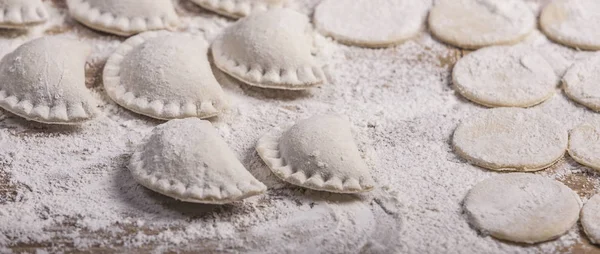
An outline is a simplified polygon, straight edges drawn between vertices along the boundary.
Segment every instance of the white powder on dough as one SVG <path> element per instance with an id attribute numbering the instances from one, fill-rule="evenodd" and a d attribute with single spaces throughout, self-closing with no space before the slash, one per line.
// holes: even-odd
<path id="1" fill-rule="evenodd" d="M 327 60 L 330 84 L 305 92 L 270 91 L 239 84 L 220 73 L 216 73 L 231 101 L 232 110 L 213 122 L 216 128 L 251 173 L 270 188 L 267 193 L 232 205 L 216 206 L 183 203 L 148 190 L 136 183 L 125 168 L 133 149 L 152 128 L 162 122 L 128 112 L 110 101 L 101 87 L 101 66 L 122 38 L 93 32 L 66 17 L 63 1 L 46 2 L 54 18 L 50 23 L 25 34 L 3 31 L 0 40 L 0 53 L 4 55 L 26 41 L 42 36 L 45 30 L 82 40 L 93 45 L 94 51 L 88 62 L 88 85 L 102 102 L 102 110 L 106 116 L 79 128 L 56 127 L 27 122 L 13 115 L 0 113 L 0 179 L 9 179 L 8 185 L 17 187 L 17 191 L 4 191 L 4 180 L 0 181 L 0 252 L 23 250 L 17 246 L 42 246 L 45 251 L 72 250 L 112 250 L 120 253 L 129 250 L 162 252 L 178 250 L 224 252 L 309 252 L 317 247 L 333 253 L 474 253 L 543 253 L 572 250 L 584 242 L 577 227 L 557 240 L 533 246 L 516 246 L 481 236 L 469 226 L 461 207 L 462 200 L 473 185 L 495 174 L 471 165 L 454 154 L 450 145 L 451 134 L 461 120 L 485 110 L 459 97 L 450 86 L 450 67 L 462 53 L 435 41 L 426 33 L 400 46 L 383 50 L 374 50 L 342 46 L 320 36 L 316 37 L 320 58 Z M 286 184 L 275 177 L 254 151 L 255 141 L 273 126 L 323 113 L 335 113 L 349 116 L 357 143 L 370 168 L 378 187 L 374 192 L 362 195 L 340 195 L 307 190 Z M 181 1 L 177 11 L 184 16 L 184 29 L 204 29 L 212 39 L 230 21 L 203 11 L 188 1 Z M 570 129 L 593 114 L 557 93 L 553 98 L 536 107 L 550 114 Z M 586 179 L 586 190 L 594 190 L 599 184 L 590 172 L 569 159 L 540 174 L 568 182 L 572 179 Z M 575 52 L 533 37 L 526 42 L 559 54 L 567 64 L 575 58 Z M 304 13 L 310 13 L 317 0 L 312 0 L 303 6 Z"/>

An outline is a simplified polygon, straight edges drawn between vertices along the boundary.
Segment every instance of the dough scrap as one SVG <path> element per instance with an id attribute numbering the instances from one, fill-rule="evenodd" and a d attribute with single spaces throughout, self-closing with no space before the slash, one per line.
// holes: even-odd
<path id="1" fill-rule="evenodd" d="M 600 171 L 600 118 L 596 117 L 582 124 L 571 130 L 568 151 L 569 155 L 576 161 L 581 164 Z"/>
<path id="2" fill-rule="evenodd" d="M 600 111 L 600 53 L 595 53 L 593 56 L 577 62 L 571 66 L 563 78 L 563 87 L 566 94 L 569 98 L 595 111 Z"/>
<path id="3" fill-rule="evenodd" d="M 227 17 L 236 19 L 244 17 L 256 12 L 266 11 L 275 8 L 282 8 L 291 6 L 290 0 L 190 0 L 203 8 L 214 12 Z"/>
<path id="4" fill-rule="evenodd" d="M 212 72 L 207 54 L 209 45 L 202 36 L 189 34 L 176 34 L 165 31 L 152 31 L 140 34 L 125 41 L 108 60 L 104 70 L 104 86 L 109 96 L 116 102 L 126 108 L 135 112 L 159 119 L 168 119 L 192 117 L 206 118 L 216 116 L 227 107 L 224 93 Z"/>
<path id="5" fill-rule="evenodd" d="M 178 25 L 179 20 L 171 0 L 71 0 L 67 0 L 70 14 L 78 21 L 87 26 L 95 30 L 123 36 L 129 36 L 138 33 L 150 30 L 172 29 Z"/>
<path id="6" fill-rule="evenodd" d="M 427 0 L 324 0 L 317 6 L 314 16 L 314 23 L 318 30 L 325 35 L 330 36 L 342 43 L 352 45 L 367 47 L 387 47 L 399 44 L 416 36 L 422 29 L 431 2 Z"/>
<path id="7" fill-rule="evenodd" d="M 565 233 L 575 225 L 578 219 L 581 206 L 581 200 L 575 192 L 560 182 L 539 175 L 524 173 L 512 173 L 493 176 L 475 185 L 469 192 L 464 201 L 464 207 L 470 223 L 485 234 L 489 234 L 496 238 L 515 242 L 532 244 L 557 238 Z"/>
<path id="8" fill-rule="evenodd" d="M 307 89 L 322 84 L 324 80 L 324 73 L 311 53 L 312 45 L 309 22 L 307 17 L 294 11 L 286 9 L 274 9 L 269 11 L 256 13 L 240 20 L 225 30 L 213 43 L 212 50 L 215 65 L 224 72 L 249 85 L 275 89 L 298 90 Z"/>
<path id="9" fill-rule="evenodd" d="M 0 62 L 0 107 L 6 110 L 29 120 L 45 123 L 58 124 L 77 124 L 90 120 L 98 115 L 97 102 L 85 85 L 85 65 L 87 56 L 91 51 L 90 47 L 77 41 L 59 37 L 44 37 L 23 44 L 14 51 L 6 55 Z"/>
<path id="10" fill-rule="evenodd" d="M 453 70 L 453 82 L 457 91 L 466 98 L 476 103 L 490 107 L 528 107 L 536 105 L 552 97 L 560 81 L 551 65 L 537 52 L 529 47 L 519 46 L 494 46 L 477 50 L 460 59 L 456 64 Z"/>
<path id="11" fill-rule="evenodd" d="M 476 49 L 493 45 L 514 44 L 524 39 L 537 26 L 535 16 L 529 7 L 521 0 L 439 0 L 430 12 L 429 19 L 429 26 L 433 35 L 442 41 L 461 48 L 472 49 Z"/>
<path id="12" fill-rule="evenodd" d="M 37 25 L 46 22 L 49 16 L 45 6 L 44 5 L 41 0 L 0 0 L 0 28 L 24 28 Z"/>
<path id="13" fill-rule="evenodd" d="M 251 175 L 239 161 L 234 153 L 222 139 L 209 122 L 195 118 L 172 120 L 158 126 L 145 139 L 132 156 L 129 168 L 135 180 L 149 189 L 182 201 L 198 203 L 217 204 L 225 204 L 266 192 L 266 186 Z"/>
<path id="14" fill-rule="evenodd" d="M 590 198 L 583 207 L 580 214 L 581 219 L 580 220 L 585 233 L 591 242 L 595 244 L 600 244 L 600 194 L 596 194 Z"/>
<path id="15" fill-rule="evenodd" d="M 551 39 L 561 44 L 580 49 L 587 50 L 600 50 L 600 30 L 597 28 L 600 27 L 600 1 L 594 0 L 554 0 L 547 5 L 543 10 L 540 17 L 540 22 L 541 30 Z"/>
<path id="16" fill-rule="evenodd" d="M 275 128 L 258 141 L 256 149 L 260 156 L 276 176 L 285 181 L 296 185 L 316 190 L 343 193 L 355 193 L 369 191 L 374 188 L 374 182 L 369 172 L 369 168 L 361 157 L 358 149 L 352 137 L 348 122 L 340 117 L 328 115 L 321 115 L 302 120 L 289 128 Z"/>
<path id="17" fill-rule="evenodd" d="M 500 171 L 535 171 L 549 167 L 563 157 L 568 145 L 568 133 L 558 121 L 540 111 L 518 108 L 495 108 L 486 110 L 479 114 L 462 121 L 453 134 L 453 145 L 456 153 L 470 162 L 484 168 Z"/>

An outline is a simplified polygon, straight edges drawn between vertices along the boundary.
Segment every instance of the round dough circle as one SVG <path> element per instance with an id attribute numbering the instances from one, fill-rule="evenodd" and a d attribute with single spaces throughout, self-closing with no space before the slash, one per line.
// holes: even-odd
<path id="1" fill-rule="evenodd" d="M 555 0 L 545 7 L 540 17 L 540 25 L 543 32 L 551 39 L 559 43 L 576 48 L 587 50 L 600 50 L 600 30 L 597 28 L 600 27 L 600 1 L 594 0 Z"/>
<path id="2" fill-rule="evenodd" d="M 527 5 L 521 0 L 440 0 L 432 9 L 429 16 L 429 26 L 432 33 L 439 39 L 449 44 L 463 48 L 474 49 L 492 45 L 509 44 L 513 44 L 522 40 L 536 27 L 536 19 L 533 13 Z"/>
<path id="3" fill-rule="evenodd" d="M 538 111 L 519 108 L 496 108 L 488 109 L 477 115 L 464 120 L 458 127 L 454 133 L 453 140 L 454 149 L 458 155 L 483 168 L 500 171 L 534 171 L 543 169 L 550 166 L 563 157 L 568 145 L 568 133 L 561 124 L 549 116 Z"/>
<path id="4" fill-rule="evenodd" d="M 421 30 L 428 10 L 431 5 L 430 0 L 323 0 L 316 8 L 314 16 L 314 23 L 318 30 L 325 35 L 332 37 L 341 43 L 366 47 L 386 47 L 395 45 L 403 42 L 417 35 Z"/>
<path id="5" fill-rule="evenodd" d="M 553 95 L 559 83 L 559 79 L 552 67 L 540 54 L 527 47 L 515 46 L 511 47 L 503 46 L 496 46 L 478 50 L 464 57 L 457 62 L 453 71 L 453 82 L 458 92 L 466 98 L 476 103 L 490 107 L 530 107 L 545 101 Z"/>
<path id="6" fill-rule="evenodd" d="M 600 118 L 596 118 L 578 126 L 571 131 L 568 150 L 569 155 L 576 161 L 581 164 L 600 171 Z"/>
<path id="7" fill-rule="evenodd" d="M 563 78 L 563 87 L 566 94 L 569 97 L 573 100 L 595 111 L 600 111 L 600 53 L 576 63 L 569 69 Z"/>
<path id="8" fill-rule="evenodd" d="M 588 200 L 581 211 L 581 224 L 587 236 L 592 243 L 596 244 L 600 244 L 600 194 L 596 194 Z"/>
<path id="9" fill-rule="evenodd" d="M 464 203 L 464 208 L 471 224 L 484 233 L 499 239 L 523 243 L 535 243 L 550 240 L 558 237 L 568 231 L 578 220 L 581 201 L 575 192 L 560 182 L 537 175 L 525 173 L 501 174 L 487 179 L 475 185 L 466 196 Z"/>

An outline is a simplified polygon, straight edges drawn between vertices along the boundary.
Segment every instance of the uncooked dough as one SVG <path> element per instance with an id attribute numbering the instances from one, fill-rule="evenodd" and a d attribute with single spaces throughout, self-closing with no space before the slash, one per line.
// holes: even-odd
<path id="1" fill-rule="evenodd" d="M 386 47 L 395 45 L 403 42 L 415 36 L 422 30 L 431 2 L 427 0 L 324 0 L 316 7 L 314 15 L 314 21 L 315 25 L 320 32 L 335 39 L 340 42 L 345 44 L 369 47 Z"/>
<path id="2" fill-rule="evenodd" d="M 257 12 L 264 11 L 275 8 L 290 7 L 291 5 L 289 0 L 190 0 L 193 2 L 206 9 L 228 17 L 236 19 L 250 15 L 252 13 Z"/>
<path id="3" fill-rule="evenodd" d="M 269 11 L 256 13 L 240 20 L 228 28 L 213 42 L 212 51 L 215 65 L 224 72 L 247 84 L 265 88 L 293 90 L 302 90 L 317 86 L 323 83 L 325 77 L 320 65 L 312 54 L 312 39 L 310 26 L 308 18 L 304 15 L 288 9 L 274 9 Z"/>
<path id="4" fill-rule="evenodd" d="M 565 233 L 575 225 L 578 219 L 581 206 L 581 200 L 575 192 L 560 182 L 538 175 L 526 173 L 513 173 L 493 176 L 475 185 L 469 192 L 464 201 L 464 207 L 470 223 L 479 230 L 496 238 L 509 241 L 532 244 L 557 238 Z"/>
<path id="5" fill-rule="evenodd" d="M 551 39 L 559 43 L 576 48 L 587 50 L 600 50 L 600 22 L 600 1 L 596 0 L 554 0 L 545 7 L 540 17 L 540 25 L 543 32 Z"/>
<path id="6" fill-rule="evenodd" d="M 179 19 L 173 5 L 172 0 L 67 0 L 69 11 L 73 18 L 85 25 L 93 29 L 118 35 L 127 36 L 150 30 L 171 29 L 178 25 Z"/>
<path id="7" fill-rule="evenodd" d="M 0 0 L 0 28 L 24 28 L 40 24 L 46 22 L 49 16 L 45 7 L 41 0 Z"/>
<path id="8" fill-rule="evenodd" d="M 159 119 L 168 119 L 192 117 L 206 118 L 218 115 L 226 106 L 225 96 L 219 84 L 213 75 L 207 55 L 209 44 L 200 34 L 177 34 L 164 31 L 156 32 L 152 31 L 140 34 L 129 39 L 122 44 L 109 59 L 104 69 L 104 86 L 109 96 L 120 105 L 135 112 Z"/>
<path id="9" fill-rule="evenodd" d="M 6 55 L 0 62 L 0 107 L 15 114 L 30 120 L 44 123 L 61 124 L 77 124 L 90 120 L 98 115 L 97 102 L 85 85 L 85 66 L 87 57 L 91 51 L 90 46 L 77 41 L 60 37 L 44 37 L 23 44 L 11 53 Z"/>
<path id="10" fill-rule="evenodd" d="M 490 107 L 529 107 L 540 103 L 551 97 L 555 92 L 560 80 L 549 63 L 537 52 L 531 48 L 523 46 L 495 46 L 481 49 L 469 54 L 458 61 L 453 69 L 453 82 L 458 92 L 468 99 L 476 103 Z"/>
<path id="11" fill-rule="evenodd" d="M 369 191 L 373 188 L 374 184 L 367 165 L 361 157 L 358 149 L 353 139 L 348 122 L 339 116 L 325 115 L 319 115 L 301 121 L 290 127 L 277 127 L 269 132 L 258 141 L 256 149 L 258 153 L 275 175 L 287 182 L 308 188 L 317 190 L 344 193 L 353 193 Z"/>
<path id="12" fill-rule="evenodd" d="M 194 118 L 172 120 L 158 126 L 145 139 L 132 156 L 129 168 L 136 181 L 150 189 L 182 201 L 199 203 L 220 204 L 228 203 L 266 192 L 266 186 L 251 175 L 239 161 L 234 153 L 222 139 L 213 127 L 210 122 Z"/>
<path id="13" fill-rule="evenodd" d="M 600 244 L 600 194 L 596 194 L 590 198 L 583 207 L 581 211 L 580 218 L 581 224 L 587 236 L 592 243 L 596 244 Z"/>
<path id="14" fill-rule="evenodd" d="M 529 7 L 521 0 L 439 0 L 430 12 L 429 19 L 429 26 L 432 33 L 439 39 L 449 44 L 463 48 L 474 49 L 492 45 L 511 44 L 517 43 L 526 37 L 536 26 L 536 20 L 535 16 Z"/>
<path id="15" fill-rule="evenodd" d="M 568 151 L 570 156 L 576 161 L 584 165 L 600 171 L 600 118 L 595 117 L 580 125 L 573 129 L 570 134 L 569 146 Z"/>
<path id="16" fill-rule="evenodd" d="M 597 53 L 590 57 L 575 63 L 567 72 L 563 78 L 563 87 L 567 96 L 573 100 L 595 111 L 600 111 L 600 53 Z"/>
<path id="17" fill-rule="evenodd" d="M 534 171 L 543 169 L 550 166 L 563 157 L 568 145 L 568 132 L 560 123 L 546 114 L 536 110 L 517 108 L 495 108 L 486 110 L 476 115 L 466 119 L 460 124 L 454 133 L 453 140 L 454 149 L 457 154 L 474 164 L 488 169 L 500 171 Z"/>

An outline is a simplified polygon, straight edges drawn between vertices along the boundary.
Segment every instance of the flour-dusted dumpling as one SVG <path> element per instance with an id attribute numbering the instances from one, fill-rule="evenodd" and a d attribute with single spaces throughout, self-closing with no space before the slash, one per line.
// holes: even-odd
<path id="1" fill-rule="evenodd" d="M 545 7 L 540 17 L 540 25 L 543 32 L 551 39 L 559 43 L 576 48 L 587 50 L 600 50 L 600 31 L 598 28 L 600 25 L 600 1 L 594 0 L 554 0 Z"/>
<path id="2" fill-rule="evenodd" d="M 198 203 L 221 204 L 232 202 L 266 192 L 266 186 L 251 175 L 239 161 L 234 153 L 222 139 L 213 127 L 210 122 L 194 118 L 186 118 L 169 121 L 156 127 L 137 149 L 131 158 L 129 168 L 133 176 L 139 183 L 152 190 L 179 200 Z"/>
<path id="3" fill-rule="evenodd" d="M 474 164 L 488 169 L 500 171 L 534 171 L 543 169 L 550 166 L 563 157 L 568 145 L 568 132 L 560 123 L 551 117 L 539 111 L 519 108 L 496 108 L 488 109 L 477 115 L 464 120 L 455 131 L 453 137 L 453 143 L 456 153 Z"/>
<path id="4" fill-rule="evenodd" d="M 0 28 L 23 28 L 40 24 L 46 22 L 49 16 L 45 7 L 41 0 L 0 0 Z"/>
<path id="5" fill-rule="evenodd" d="M 572 65 L 563 78 L 563 87 L 566 94 L 569 97 L 573 100 L 595 111 L 600 111 L 600 53 L 597 53 L 592 56 L 576 63 Z"/>
<path id="6" fill-rule="evenodd" d="M 220 14 L 235 19 L 247 16 L 255 12 L 265 11 L 270 9 L 286 7 L 290 6 L 290 0 L 190 0 L 193 2 L 206 9 Z"/>
<path id="7" fill-rule="evenodd" d="M 97 102 L 85 85 L 85 65 L 88 54 L 92 51 L 90 47 L 80 42 L 60 37 L 45 37 L 28 42 L 22 45 L 13 52 L 6 55 L 0 62 L 0 107 L 24 118 L 38 122 L 60 124 L 75 124 L 89 120 L 98 115 Z"/>
<path id="8" fill-rule="evenodd" d="M 519 46 L 496 46 L 481 49 L 469 54 L 458 61 L 453 69 L 453 82 L 458 92 L 471 101 L 490 107 L 529 107 L 545 101 L 553 95 L 560 81 L 551 65 L 537 52 L 529 47 Z"/>
<path id="9" fill-rule="evenodd" d="M 474 186 L 467 195 L 464 201 L 464 208 L 471 224 L 483 233 L 488 234 L 496 238 L 515 242 L 532 244 L 557 238 L 565 233 L 575 225 L 578 219 L 581 206 L 581 200 L 575 192 L 560 182 L 539 175 L 524 173 L 501 174 L 487 179 Z"/>
<path id="10" fill-rule="evenodd" d="M 369 168 L 361 157 L 358 149 L 354 141 L 347 121 L 340 117 L 328 115 L 322 115 L 303 120 L 288 128 L 275 128 L 258 141 L 256 149 L 258 153 L 275 175 L 287 182 L 308 188 L 317 190 L 344 193 L 353 193 L 370 191 L 375 185 L 369 172 Z"/>
<path id="11" fill-rule="evenodd" d="M 600 118 L 594 118 L 582 124 L 571 130 L 568 151 L 569 155 L 576 161 L 582 164 L 597 170 L 600 171 Z"/>
<path id="12" fill-rule="evenodd" d="M 535 16 L 529 7 L 521 0 L 439 0 L 430 12 L 429 19 L 429 26 L 433 34 L 439 39 L 449 44 L 463 48 L 474 49 L 492 45 L 511 44 L 518 42 L 525 38 L 536 26 L 536 20 Z"/>
<path id="13" fill-rule="evenodd" d="M 307 17 L 294 11 L 286 9 L 275 9 L 269 11 L 256 13 L 240 20 L 235 24 L 227 28 L 215 41 L 212 46 L 212 53 L 216 66 L 226 73 L 250 85 L 267 88 L 295 90 L 305 89 L 319 85 L 324 82 L 324 74 L 321 67 L 311 53 L 312 47 L 312 37 L 308 34 L 311 30 Z"/>
<path id="14" fill-rule="evenodd" d="M 120 105 L 135 112 L 159 119 L 168 119 L 192 117 L 206 118 L 216 116 L 226 107 L 226 103 L 223 91 L 213 75 L 207 55 L 208 43 L 202 36 L 189 34 L 176 34 L 164 31 L 158 32 L 147 32 L 133 37 L 124 42 L 108 60 L 104 70 L 104 85 L 109 96 Z"/>
<path id="15" fill-rule="evenodd" d="M 581 219 L 580 220 L 585 233 L 591 242 L 595 244 L 600 244 L 600 194 L 596 194 L 590 198 L 583 207 L 580 214 Z"/>
<path id="16" fill-rule="evenodd" d="M 320 32 L 346 44 L 368 47 L 386 47 L 395 45 L 403 42 L 415 36 L 422 30 L 431 2 L 427 0 L 324 0 L 317 6 L 314 16 L 314 21 L 315 25 Z"/>
<path id="17" fill-rule="evenodd" d="M 128 36 L 145 31 L 152 30 L 169 29 L 178 25 L 179 20 L 171 0 L 67 0 L 70 13 L 76 20 L 93 29 L 122 36 Z"/>

